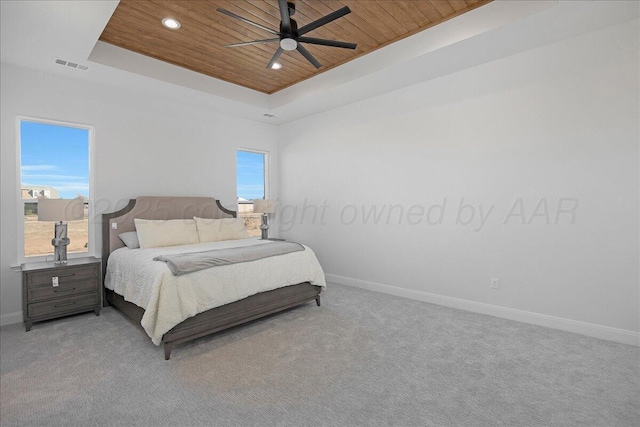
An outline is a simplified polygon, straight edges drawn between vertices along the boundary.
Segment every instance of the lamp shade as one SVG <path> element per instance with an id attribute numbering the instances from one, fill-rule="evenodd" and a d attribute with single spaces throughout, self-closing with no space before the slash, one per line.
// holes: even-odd
<path id="1" fill-rule="evenodd" d="M 274 213 L 276 209 L 276 204 L 274 200 L 266 199 L 262 199 L 258 200 L 254 200 L 253 205 L 253 209 L 254 213 Z"/>
<path id="2" fill-rule="evenodd" d="M 83 199 L 79 198 L 73 199 L 49 199 L 43 198 L 38 200 L 38 221 L 67 221 L 80 220 L 84 218 L 84 204 Z"/>

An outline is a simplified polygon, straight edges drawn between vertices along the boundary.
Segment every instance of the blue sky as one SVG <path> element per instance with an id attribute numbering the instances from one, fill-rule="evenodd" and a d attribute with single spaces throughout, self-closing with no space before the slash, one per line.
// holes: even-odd
<path id="1" fill-rule="evenodd" d="M 264 198 L 264 154 L 238 150 L 237 153 L 237 196 L 248 200 Z"/>
<path id="2" fill-rule="evenodd" d="M 89 130 L 35 122 L 21 121 L 20 127 L 21 145 L 21 184 L 27 186 L 49 186 L 57 189 L 59 198 L 74 198 L 79 194 L 89 198 Z"/>

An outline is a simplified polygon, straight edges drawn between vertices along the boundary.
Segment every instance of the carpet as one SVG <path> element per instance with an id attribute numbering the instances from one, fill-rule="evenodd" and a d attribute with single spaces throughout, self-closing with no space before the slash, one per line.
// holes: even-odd
<path id="1" fill-rule="evenodd" d="M 36 324 L 28 334 L 20 324 L 0 328 L 0 425 L 5 426 L 134 426 L 596 426 L 640 426 L 640 348 L 339 285 L 329 284 L 321 308 L 312 303 L 173 348 L 170 362 L 164 360 L 162 348 L 154 346 L 141 328 L 110 306 L 98 318 L 92 312 Z"/>

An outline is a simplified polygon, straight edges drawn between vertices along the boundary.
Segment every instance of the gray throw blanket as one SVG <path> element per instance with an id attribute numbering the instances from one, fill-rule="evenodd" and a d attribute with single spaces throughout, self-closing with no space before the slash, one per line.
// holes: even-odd
<path id="1" fill-rule="evenodd" d="M 153 260 L 165 262 L 170 269 L 174 276 L 178 276 L 197 271 L 213 267 L 257 260 L 265 258 L 304 250 L 303 246 L 297 243 L 280 241 L 273 241 L 275 242 L 252 246 L 210 250 L 206 251 L 190 253 L 166 255 L 153 258 Z"/>

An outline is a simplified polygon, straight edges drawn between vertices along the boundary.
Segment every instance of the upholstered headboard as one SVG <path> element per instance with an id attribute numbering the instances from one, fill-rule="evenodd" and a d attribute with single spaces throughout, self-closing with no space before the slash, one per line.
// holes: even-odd
<path id="1" fill-rule="evenodd" d="M 116 212 L 102 214 L 102 254 L 103 276 L 106 271 L 106 266 L 109 255 L 115 250 L 124 246 L 118 235 L 125 232 L 135 231 L 134 218 L 157 220 L 170 219 L 187 219 L 195 216 L 203 218 L 223 218 L 236 217 L 236 212 L 224 208 L 217 199 L 205 197 L 165 197 L 143 196 L 136 199 L 131 199 L 128 205 Z"/>

